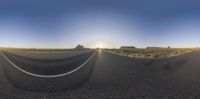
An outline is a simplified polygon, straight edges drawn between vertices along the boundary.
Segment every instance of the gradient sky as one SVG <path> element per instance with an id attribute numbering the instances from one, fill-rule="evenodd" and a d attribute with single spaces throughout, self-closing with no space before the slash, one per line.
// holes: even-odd
<path id="1" fill-rule="evenodd" d="M 0 46 L 5 47 L 46 48 L 72 48 L 81 43 L 87 47 L 98 47 L 96 46 L 116 48 L 122 45 L 141 47 L 154 46 L 158 46 L 165 47 L 169 46 L 174 47 L 200 47 L 200 0 L 127 0 L 4 0 L 6 1 L 0 0 Z"/>

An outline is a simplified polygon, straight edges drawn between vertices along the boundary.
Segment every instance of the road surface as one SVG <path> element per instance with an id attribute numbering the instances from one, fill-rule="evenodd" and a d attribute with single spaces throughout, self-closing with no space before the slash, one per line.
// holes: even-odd
<path id="1" fill-rule="evenodd" d="M 24 98 L 51 99 L 58 98 L 56 99 L 62 98 L 67 99 L 73 98 L 80 99 L 78 98 L 87 99 L 104 99 L 104 98 L 108 99 L 112 98 L 117 99 L 200 99 L 200 60 L 199 62 L 200 57 L 200 53 L 196 52 L 167 59 L 157 60 L 133 59 L 122 56 L 115 55 L 110 53 L 101 51 L 98 54 L 96 61 L 95 67 L 89 81 L 80 88 L 75 90 L 70 90 L 65 92 L 45 93 L 35 93 L 18 89 L 12 86 L 6 79 L 2 70 L 2 66 L 7 64 L 3 60 L 1 55 L 0 58 L 0 90 L 0 95 L 1 99 L 8 98 Z"/>
<path id="2" fill-rule="evenodd" d="M 20 68 L 26 71 L 37 74 L 42 75 L 53 75 L 65 73 L 77 68 L 79 66 L 85 62 L 93 53 L 95 51 L 87 51 L 89 52 L 79 53 L 75 55 L 64 55 L 67 57 L 62 57 L 58 58 L 54 56 L 54 58 L 44 58 L 30 57 L 31 56 L 27 57 L 25 55 L 21 55 L 12 53 L 4 52 L 4 55 L 12 62 Z"/>

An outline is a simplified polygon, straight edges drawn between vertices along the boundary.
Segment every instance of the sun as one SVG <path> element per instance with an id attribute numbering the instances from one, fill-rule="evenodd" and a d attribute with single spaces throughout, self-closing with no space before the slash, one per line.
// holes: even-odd
<path id="1" fill-rule="evenodd" d="M 104 44 L 102 43 L 97 43 L 96 47 L 99 48 L 104 48 Z"/>
<path id="2" fill-rule="evenodd" d="M 108 48 L 113 48 L 114 47 L 113 43 L 108 42 L 110 41 L 104 40 L 93 40 L 95 41 L 91 41 L 85 45 L 89 48 L 97 48 L 101 49 Z"/>

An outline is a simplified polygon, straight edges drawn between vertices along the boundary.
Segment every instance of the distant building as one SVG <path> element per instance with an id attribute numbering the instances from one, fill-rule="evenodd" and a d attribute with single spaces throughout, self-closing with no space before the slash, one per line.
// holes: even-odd
<path id="1" fill-rule="evenodd" d="M 135 49 L 137 47 L 133 46 L 121 46 L 120 49 Z"/>
<path id="2" fill-rule="evenodd" d="M 74 49 L 84 49 L 84 46 L 82 45 L 76 45 L 78 46 Z"/>

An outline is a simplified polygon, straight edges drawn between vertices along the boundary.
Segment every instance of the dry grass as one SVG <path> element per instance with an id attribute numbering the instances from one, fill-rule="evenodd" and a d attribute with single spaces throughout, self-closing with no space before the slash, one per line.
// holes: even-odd
<path id="1" fill-rule="evenodd" d="M 174 56 L 176 56 L 192 52 L 197 51 L 199 51 L 200 49 L 196 48 L 156 48 L 152 49 L 108 49 L 106 50 L 116 54 L 130 57 L 135 58 L 155 58 L 153 59 L 160 58 L 166 58 Z"/>

